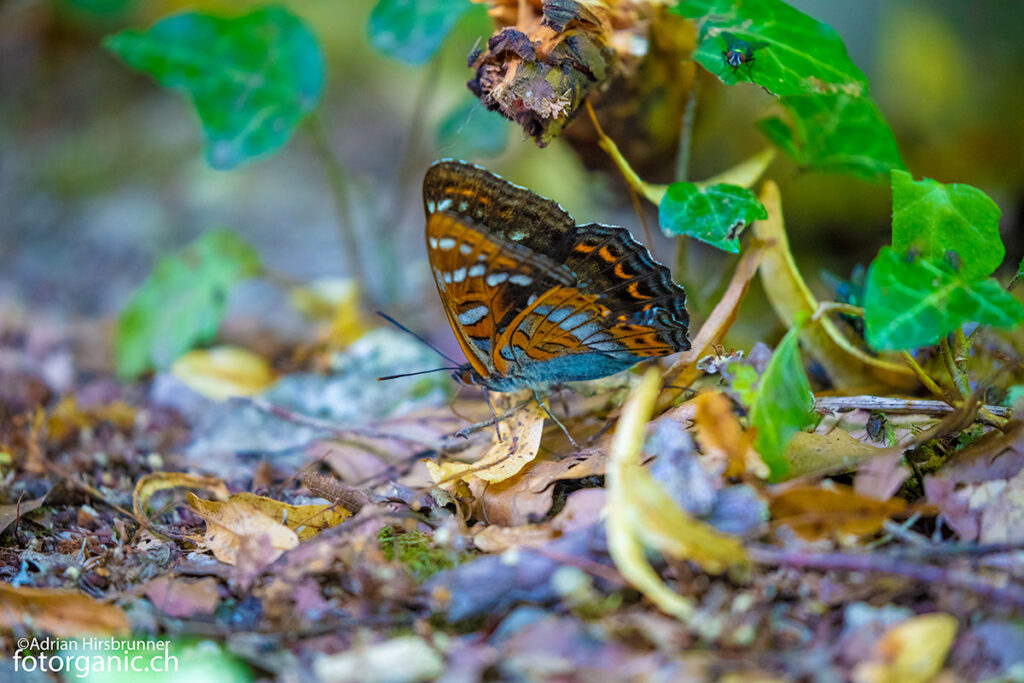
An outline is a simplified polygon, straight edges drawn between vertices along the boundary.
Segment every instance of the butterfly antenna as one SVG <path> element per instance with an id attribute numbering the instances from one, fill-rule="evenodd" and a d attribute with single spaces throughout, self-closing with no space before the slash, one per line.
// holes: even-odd
<path id="1" fill-rule="evenodd" d="M 459 367 L 458 362 L 447 355 L 435 346 L 419 335 L 400 323 L 390 316 L 381 311 L 377 311 L 378 315 L 394 325 L 401 330 L 412 336 L 450 362 Z M 440 368 L 436 370 L 447 369 L 459 369 L 457 368 Z M 420 373 L 411 373 L 415 375 Z"/>
<path id="2" fill-rule="evenodd" d="M 442 371 L 449 371 L 458 370 L 458 367 L 443 367 L 420 371 L 399 374 L 375 378 L 379 381 L 384 381 L 399 378 L 419 375 Z"/>

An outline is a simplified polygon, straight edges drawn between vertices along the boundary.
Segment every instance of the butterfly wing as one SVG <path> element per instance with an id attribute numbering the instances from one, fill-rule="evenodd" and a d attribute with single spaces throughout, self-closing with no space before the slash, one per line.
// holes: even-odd
<path id="1" fill-rule="evenodd" d="M 665 355 L 689 348 L 684 290 L 673 282 L 669 272 L 622 228 L 597 225 L 578 226 L 558 204 L 475 166 L 454 161 L 440 161 L 432 166 L 424 179 L 424 202 L 427 215 L 427 242 L 430 263 L 447 316 L 470 363 L 490 388 L 504 391 L 557 382 L 597 378 L 622 370 L 645 358 Z"/>

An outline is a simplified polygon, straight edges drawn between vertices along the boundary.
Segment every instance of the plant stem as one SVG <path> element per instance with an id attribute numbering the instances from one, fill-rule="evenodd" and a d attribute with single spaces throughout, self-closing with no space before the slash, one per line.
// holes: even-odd
<path id="1" fill-rule="evenodd" d="M 661 196 L 665 193 L 663 187 L 659 193 L 655 187 L 644 182 L 632 168 L 614 142 L 606 135 L 597 118 L 589 99 L 584 101 L 585 107 L 598 135 L 598 144 L 612 159 L 628 184 L 641 196 L 656 205 L 660 203 Z"/>
<path id="2" fill-rule="evenodd" d="M 899 351 L 900 356 L 915 375 L 930 392 L 938 398 L 952 405 L 956 405 L 948 400 L 950 399 L 941 388 L 921 367 L 911 355 L 908 351 Z"/>
<path id="3" fill-rule="evenodd" d="M 369 292 L 369 283 L 361 254 L 359 238 L 356 229 L 356 224 L 348 193 L 348 182 L 343 165 L 329 144 L 326 128 L 318 112 L 314 112 L 308 119 L 307 131 L 317 154 L 321 161 L 334 204 L 342 247 L 346 254 L 347 264 L 354 275 L 364 287 L 364 291 L 372 303 L 373 297 Z"/>
<path id="4" fill-rule="evenodd" d="M 961 401 L 967 398 L 971 393 L 967 375 L 962 366 L 962 360 L 959 361 L 949 342 L 948 337 L 944 337 L 940 342 L 941 353 L 958 399 Z"/>
<path id="5" fill-rule="evenodd" d="M 812 321 L 816 322 L 827 313 L 836 312 L 858 317 L 864 317 L 865 313 L 865 309 L 848 303 L 832 302 L 820 302 L 817 309 L 812 316 Z"/>
<path id="6" fill-rule="evenodd" d="M 696 71 L 684 106 L 676 164 L 676 181 L 683 182 L 688 181 L 693 129 L 700 86 L 700 81 Z"/>

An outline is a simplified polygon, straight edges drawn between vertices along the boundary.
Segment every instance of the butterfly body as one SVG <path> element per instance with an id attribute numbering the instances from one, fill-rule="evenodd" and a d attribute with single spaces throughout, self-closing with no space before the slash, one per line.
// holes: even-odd
<path id="1" fill-rule="evenodd" d="M 424 185 L 427 250 L 431 268 L 447 317 L 469 362 L 455 373 L 457 380 L 499 391 L 537 390 L 570 381 L 594 379 L 619 372 L 643 360 L 689 349 L 685 291 L 671 280 L 670 273 L 622 228 L 593 224 L 579 226 L 557 204 L 478 167 L 446 159 L 434 164 L 426 174 Z"/>

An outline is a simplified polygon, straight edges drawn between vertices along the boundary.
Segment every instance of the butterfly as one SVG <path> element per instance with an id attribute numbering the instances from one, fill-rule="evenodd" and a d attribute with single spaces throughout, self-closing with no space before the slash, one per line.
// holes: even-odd
<path id="1" fill-rule="evenodd" d="M 626 369 L 639 362 L 689 349 L 685 289 L 674 283 L 667 268 L 659 263 L 623 228 L 596 224 L 578 225 L 558 204 L 475 165 L 442 159 L 428 169 L 423 186 L 428 260 L 445 313 L 468 362 L 453 373 L 457 381 L 499 392 L 546 389 L 566 382 L 600 378 Z"/>

